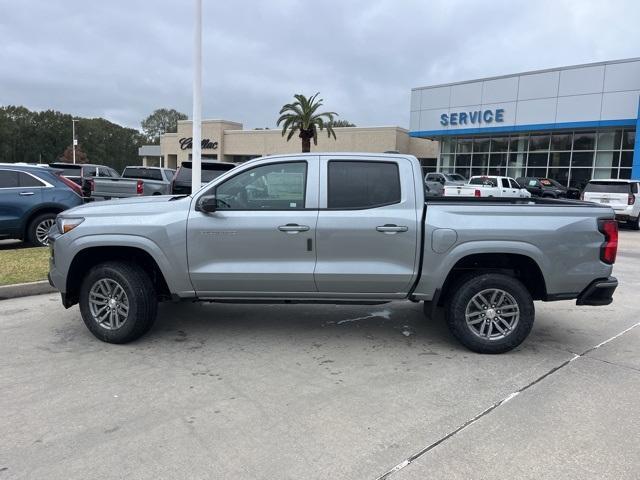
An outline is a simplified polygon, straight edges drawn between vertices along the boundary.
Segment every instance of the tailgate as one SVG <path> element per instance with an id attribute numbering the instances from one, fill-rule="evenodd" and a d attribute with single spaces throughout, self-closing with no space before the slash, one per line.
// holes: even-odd
<path id="1" fill-rule="evenodd" d="M 467 197 L 471 196 L 471 197 L 475 196 L 475 191 L 478 189 L 477 186 L 460 185 L 454 186 L 448 186 L 446 185 L 444 189 L 444 196 L 449 196 L 453 197 L 460 196 Z"/>
<path id="2" fill-rule="evenodd" d="M 121 197 L 128 197 L 137 195 L 137 180 L 117 178 L 94 178 L 94 189 L 92 192 L 92 197 L 112 197 L 116 198 Z"/>
<path id="3" fill-rule="evenodd" d="M 598 192 L 584 192 L 584 200 L 607 205 L 613 207 L 627 207 L 629 199 L 629 194 L 618 193 Z"/>

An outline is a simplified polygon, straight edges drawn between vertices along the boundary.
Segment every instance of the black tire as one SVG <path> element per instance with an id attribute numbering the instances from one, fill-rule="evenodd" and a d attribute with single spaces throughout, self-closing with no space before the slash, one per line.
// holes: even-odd
<path id="1" fill-rule="evenodd" d="M 38 215 L 30 221 L 27 228 L 26 237 L 27 242 L 31 245 L 40 247 L 49 245 L 48 244 L 47 240 L 42 238 L 42 232 L 44 228 L 48 231 L 48 229 L 55 221 L 57 214 L 52 212 L 50 213 L 45 213 Z"/>
<path id="2" fill-rule="evenodd" d="M 92 268 L 83 280 L 80 291 L 79 305 L 83 321 L 96 338 L 108 343 L 121 344 L 130 342 L 137 339 L 149 331 L 155 320 L 157 312 L 157 298 L 154 285 L 145 271 L 136 264 L 119 261 L 110 261 L 98 265 Z M 97 282 L 105 279 L 116 283 L 124 290 L 128 304 L 128 309 L 122 324 L 119 328 L 110 329 L 100 323 L 92 313 L 89 303 L 90 290 Z"/>
<path id="3" fill-rule="evenodd" d="M 454 337 L 470 350 L 479 353 L 499 354 L 509 351 L 521 344 L 531 331 L 534 322 L 535 312 L 532 297 L 524 285 L 516 278 L 502 274 L 488 273 L 486 274 L 474 274 L 464 277 L 454 285 L 446 309 L 447 324 Z M 502 291 L 508 294 L 501 300 L 513 303 L 517 306 L 518 316 L 513 315 L 508 319 L 500 320 L 500 317 L 492 317 L 501 311 L 489 305 L 490 310 L 484 310 L 480 308 L 472 301 L 477 294 L 492 289 Z M 474 330 L 482 328 L 481 333 L 485 331 L 482 322 L 486 322 L 489 336 L 494 329 L 494 324 L 507 331 L 506 335 L 496 329 L 496 336 L 501 338 L 486 338 Z M 473 311 L 474 319 L 485 318 L 476 328 L 467 324 L 466 315 L 468 306 Z M 502 321 L 514 323 L 511 330 L 506 328 Z M 514 307 L 504 307 L 511 312 L 515 311 Z M 473 320 L 477 326 L 479 320 Z M 491 315 L 492 320 L 487 319 Z"/>
<path id="4" fill-rule="evenodd" d="M 636 230 L 640 230 L 640 216 L 637 218 L 632 220 L 630 223 L 632 229 L 638 231 Z"/>

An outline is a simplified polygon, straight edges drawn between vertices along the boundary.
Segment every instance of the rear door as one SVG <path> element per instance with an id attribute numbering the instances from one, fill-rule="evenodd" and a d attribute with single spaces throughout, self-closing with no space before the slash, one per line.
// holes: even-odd
<path id="1" fill-rule="evenodd" d="M 394 156 L 384 161 L 377 158 L 342 156 L 322 156 L 320 164 L 320 209 L 317 228 L 317 261 L 315 271 L 315 279 L 319 292 L 331 297 L 343 294 L 386 294 L 390 296 L 406 294 L 413 280 L 418 261 L 417 248 L 420 231 L 422 205 L 417 205 L 415 187 L 422 182 L 422 178 L 415 179 L 412 164 L 408 159 Z"/>
<path id="2" fill-rule="evenodd" d="M 318 210 L 318 158 L 288 157 L 284 160 L 249 166 L 203 194 L 216 194 L 219 209 L 211 214 L 194 210 L 197 198 L 191 207 L 187 231 L 188 262 L 191 280 L 198 295 L 202 297 L 231 297 L 235 296 L 274 297 L 295 297 L 299 292 L 316 293 L 313 273 L 316 260 L 315 241 Z"/>

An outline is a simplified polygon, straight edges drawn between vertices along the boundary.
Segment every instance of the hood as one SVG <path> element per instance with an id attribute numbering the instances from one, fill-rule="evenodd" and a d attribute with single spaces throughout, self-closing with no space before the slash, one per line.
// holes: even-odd
<path id="1" fill-rule="evenodd" d="M 111 215 L 116 214 L 125 216 L 140 215 L 184 208 L 189 205 L 192 197 L 186 196 L 163 195 L 161 196 L 147 196 L 117 199 L 106 201 L 91 202 L 71 209 L 64 212 L 63 216 L 92 216 Z"/>

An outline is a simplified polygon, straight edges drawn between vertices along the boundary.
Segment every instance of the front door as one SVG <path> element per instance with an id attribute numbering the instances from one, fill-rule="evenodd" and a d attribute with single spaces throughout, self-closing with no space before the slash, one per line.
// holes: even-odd
<path id="1" fill-rule="evenodd" d="M 218 201 L 218 210 L 212 214 L 195 211 L 196 198 L 192 205 L 187 230 L 189 272 L 194 287 L 199 297 L 294 296 L 296 292 L 317 292 L 313 272 L 316 260 L 315 239 L 318 210 L 318 159 L 299 159 L 289 158 L 253 167 L 248 166 L 204 193 L 215 194 Z"/>
<path id="2" fill-rule="evenodd" d="M 412 283 L 419 262 L 417 243 L 420 237 L 420 224 L 423 205 L 417 205 L 416 190 L 424 188 L 422 178 L 415 178 L 411 162 L 404 158 L 393 158 L 388 161 L 346 155 L 333 157 L 328 156 L 321 159 L 320 203 L 317 231 L 317 260 L 315 277 L 319 292 L 326 294 L 386 294 L 391 297 L 397 294 L 406 294 Z"/>

